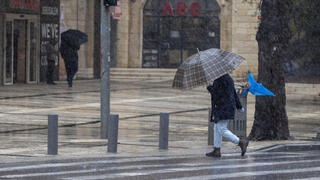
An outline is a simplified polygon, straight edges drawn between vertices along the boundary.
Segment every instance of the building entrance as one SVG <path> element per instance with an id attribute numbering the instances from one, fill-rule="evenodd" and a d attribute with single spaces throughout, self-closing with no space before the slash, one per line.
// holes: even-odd
<path id="1" fill-rule="evenodd" d="M 37 83 L 39 80 L 39 45 L 39 17 L 32 15 L 10 14 L 6 14 L 1 26 L 0 27 L 3 28 L 4 33 L 3 42 L 4 51 L 3 76 L 3 85 L 10 85 L 16 83 Z"/>
<path id="2" fill-rule="evenodd" d="M 142 67 L 149 68 L 176 68 L 189 56 L 197 52 L 197 48 L 202 51 L 211 48 L 220 48 L 220 21 L 219 17 L 220 13 L 220 8 L 216 0 L 148 0 L 144 6 L 143 29 L 143 61 Z"/>

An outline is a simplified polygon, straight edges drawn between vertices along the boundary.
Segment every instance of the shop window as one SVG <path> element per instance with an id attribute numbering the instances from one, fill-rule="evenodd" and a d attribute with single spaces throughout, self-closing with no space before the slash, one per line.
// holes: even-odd
<path id="1" fill-rule="evenodd" d="M 147 68 L 176 68 L 189 56 L 197 52 L 197 47 L 200 50 L 204 50 L 210 48 L 220 48 L 220 18 L 219 20 L 220 9 L 218 3 L 214 0 L 148 0 L 145 5 L 144 9 L 143 26 L 143 62 L 142 67 Z"/>

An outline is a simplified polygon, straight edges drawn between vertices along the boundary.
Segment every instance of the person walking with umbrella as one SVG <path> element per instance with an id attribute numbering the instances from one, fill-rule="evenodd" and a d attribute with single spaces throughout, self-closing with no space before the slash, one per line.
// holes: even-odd
<path id="1" fill-rule="evenodd" d="M 60 52 L 63 59 L 64 59 L 65 67 L 67 75 L 68 86 L 72 88 L 72 82 L 74 77 L 78 70 L 78 50 L 80 49 L 80 45 L 88 41 L 88 36 L 84 33 L 78 30 L 71 30 L 73 29 L 66 31 L 61 34 L 61 41 Z"/>
<path id="2" fill-rule="evenodd" d="M 230 131 L 228 130 L 227 126 L 229 121 L 234 119 L 235 113 L 235 109 L 241 110 L 239 111 L 244 113 L 244 109 L 241 104 L 235 90 L 234 86 L 234 82 L 232 78 L 231 78 L 229 74 L 225 74 L 214 81 L 212 85 L 207 86 L 207 90 L 211 93 L 211 102 L 212 108 L 211 119 L 214 123 L 214 134 L 213 151 L 206 154 L 206 156 L 213 157 L 221 157 L 220 148 L 221 150 L 222 137 L 224 137 L 228 140 L 240 146 L 241 150 L 242 157 L 246 152 L 247 147 L 249 143 L 247 139 L 240 139 Z"/>
<path id="3" fill-rule="evenodd" d="M 204 51 L 199 51 L 186 59 L 178 68 L 173 81 L 172 87 L 180 89 L 188 89 L 204 85 L 209 85 L 207 88 L 211 95 L 212 109 L 212 115 L 211 119 L 215 122 L 214 127 L 214 150 L 206 155 L 212 157 L 222 157 L 220 152 L 222 137 L 225 137 L 234 143 L 239 145 L 241 149 L 241 155 L 243 156 L 246 152 L 248 141 L 245 139 L 240 139 L 227 129 L 227 125 L 230 120 L 234 119 L 235 112 L 235 108 L 241 109 L 243 111 L 241 104 L 235 90 L 233 80 L 228 73 L 229 73 L 236 69 L 244 59 L 244 58 L 234 53 L 215 48 L 211 48 Z"/>

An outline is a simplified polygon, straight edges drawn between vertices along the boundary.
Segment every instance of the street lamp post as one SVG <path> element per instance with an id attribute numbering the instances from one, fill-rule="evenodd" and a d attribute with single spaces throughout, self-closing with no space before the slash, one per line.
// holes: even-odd
<path id="1" fill-rule="evenodd" d="M 101 37 L 101 88 L 100 86 L 101 94 L 101 111 L 100 109 L 101 115 L 101 126 L 100 135 L 101 139 L 107 139 L 108 137 L 108 123 L 110 115 L 110 30 L 111 32 L 110 23 L 110 17 L 109 6 L 105 6 L 105 0 L 101 0 L 101 31 L 100 29 Z"/>

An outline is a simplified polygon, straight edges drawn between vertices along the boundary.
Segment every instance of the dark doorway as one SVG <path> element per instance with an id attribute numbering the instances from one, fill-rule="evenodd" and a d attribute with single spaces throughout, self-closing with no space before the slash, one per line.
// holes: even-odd
<path id="1" fill-rule="evenodd" d="M 27 45 L 27 20 L 14 20 L 14 36 L 13 45 L 14 49 L 13 54 L 14 52 L 13 59 L 13 66 L 14 64 L 13 71 L 13 82 L 16 83 L 25 83 L 26 81 L 26 61 L 27 53 L 26 55 L 27 49 L 26 51 Z"/>

